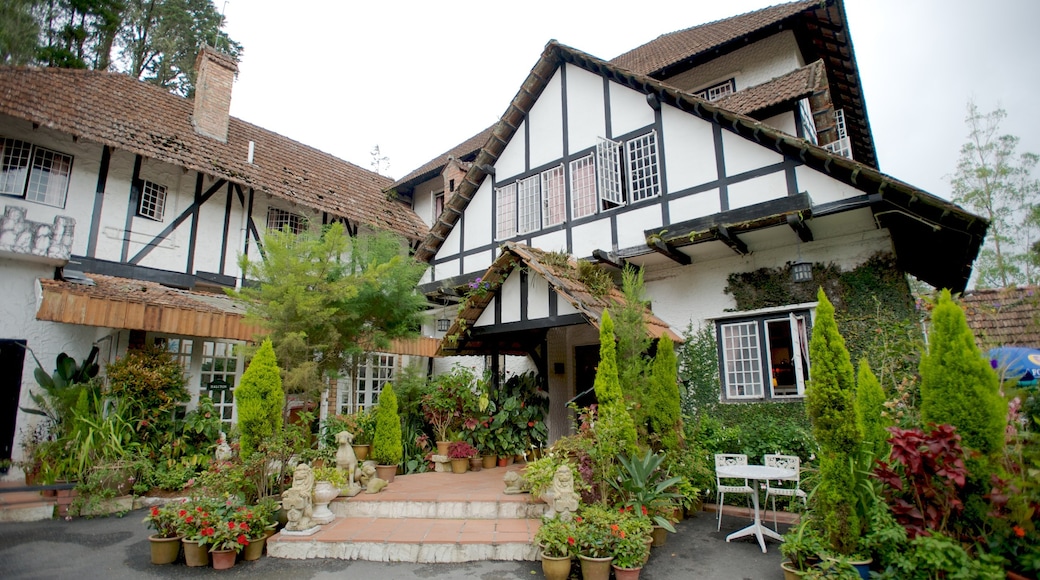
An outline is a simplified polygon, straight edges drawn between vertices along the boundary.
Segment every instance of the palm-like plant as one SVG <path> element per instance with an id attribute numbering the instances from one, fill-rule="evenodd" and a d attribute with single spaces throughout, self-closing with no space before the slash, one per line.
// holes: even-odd
<path id="1" fill-rule="evenodd" d="M 656 524 L 674 533 L 674 527 L 660 512 L 675 505 L 673 501 L 681 499 L 680 495 L 670 490 L 680 482 L 682 478 L 670 476 L 666 469 L 660 469 L 665 457 L 649 451 L 641 458 L 629 458 L 623 455 L 619 459 L 623 471 L 618 479 L 610 481 L 611 486 L 621 495 L 626 505 L 638 513 L 650 516 Z"/>

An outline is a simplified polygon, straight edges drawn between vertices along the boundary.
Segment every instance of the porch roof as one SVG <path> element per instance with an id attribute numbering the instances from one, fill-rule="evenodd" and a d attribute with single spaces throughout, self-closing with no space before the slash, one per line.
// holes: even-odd
<path id="1" fill-rule="evenodd" d="M 224 295 L 175 289 L 150 281 L 122 278 L 90 273 L 89 278 L 93 285 L 64 280 L 39 279 L 42 297 L 36 316 L 38 320 L 118 329 L 137 330 L 187 336 L 232 340 L 253 341 L 266 334 L 266 329 L 245 320 L 247 306 L 243 302 Z M 436 355 L 438 341 L 427 336 L 414 339 L 397 339 L 386 351 L 390 353 L 431 357 Z"/>
<path id="2" fill-rule="evenodd" d="M 440 343 L 439 356 L 488 354 L 492 353 L 526 355 L 541 341 L 547 328 L 518 332 L 512 329 L 496 332 L 493 328 L 478 332 L 473 325 L 498 293 L 506 279 L 517 264 L 545 279 L 551 290 L 568 303 L 581 315 L 577 320 L 589 323 L 598 329 L 603 312 L 624 303 L 625 299 L 620 289 L 612 283 L 606 294 L 594 292 L 580 277 L 578 264 L 573 257 L 547 252 L 515 242 L 506 242 L 501 248 L 501 254 L 481 278 L 481 283 L 488 283 L 492 289 L 486 293 L 472 295 L 460 304 L 459 313 Z M 682 342 L 682 337 L 648 309 L 644 309 L 644 321 L 649 336 L 655 340 L 666 334 L 675 342 Z M 551 319 L 546 321 L 553 326 L 574 325 L 573 318 L 562 317 L 554 325 Z"/>

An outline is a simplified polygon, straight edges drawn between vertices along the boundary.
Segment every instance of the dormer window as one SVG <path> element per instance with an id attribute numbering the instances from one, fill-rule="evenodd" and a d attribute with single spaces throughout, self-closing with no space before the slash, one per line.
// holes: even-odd
<path id="1" fill-rule="evenodd" d="M 732 78 L 694 92 L 693 95 L 704 100 L 711 102 L 731 94 L 735 92 L 735 79 Z"/>

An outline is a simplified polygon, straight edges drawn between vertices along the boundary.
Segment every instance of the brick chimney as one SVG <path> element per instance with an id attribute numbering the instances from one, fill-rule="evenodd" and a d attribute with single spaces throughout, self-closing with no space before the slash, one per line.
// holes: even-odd
<path id="1" fill-rule="evenodd" d="M 210 47 L 203 47 L 198 56 L 195 63 L 197 75 L 192 123 L 198 134 L 225 142 L 227 138 L 232 87 L 238 68 L 233 58 Z"/>

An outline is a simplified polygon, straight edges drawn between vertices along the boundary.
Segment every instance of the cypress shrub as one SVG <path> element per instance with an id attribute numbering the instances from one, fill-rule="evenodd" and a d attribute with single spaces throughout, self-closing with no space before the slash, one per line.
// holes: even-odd
<path id="1" fill-rule="evenodd" d="M 932 313 L 928 349 L 920 364 L 921 386 L 921 401 L 920 410 L 922 423 L 949 424 L 955 427 L 965 447 L 990 455 L 1003 449 L 1007 406 L 999 391 L 999 378 L 979 349 L 961 308 L 954 303 L 948 290 L 943 290 Z"/>
<path id="2" fill-rule="evenodd" d="M 600 335 L 600 360 L 594 383 L 594 389 L 598 402 L 597 438 L 605 450 L 609 449 L 608 455 L 612 457 L 622 453 L 630 457 L 635 456 L 637 451 L 637 435 L 634 422 L 626 407 L 619 380 L 614 337 L 614 324 L 608 312 L 604 311 L 601 322 Z"/>
<path id="3" fill-rule="evenodd" d="M 673 341 L 665 334 L 659 341 L 656 355 L 654 359 L 646 397 L 649 428 L 651 432 L 658 435 L 661 449 L 670 452 L 679 450 L 682 430 L 680 397 L 677 381 L 677 358 Z"/>
<path id="4" fill-rule="evenodd" d="M 855 401 L 855 407 L 857 418 L 863 432 L 863 444 L 869 450 L 873 458 L 882 459 L 888 456 L 888 442 L 889 434 L 886 428 L 890 425 L 883 415 L 885 395 L 878 379 L 865 359 L 861 359 L 859 365 Z"/>
<path id="5" fill-rule="evenodd" d="M 814 521 L 831 548 L 839 554 L 848 555 L 856 550 L 862 526 L 855 509 L 855 478 L 849 462 L 854 458 L 862 439 L 854 405 L 854 371 L 844 340 L 838 331 L 834 316 L 834 308 L 821 288 L 817 294 L 819 303 L 809 350 L 812 363 L 811 379 L 806 392 L 806 408 L 813 425 L 813 433 L 820 447 L 820 482 L 815 494 Z"/>
<path id="6" fill-rule="evenodd" d="M 235 401 L 238 412 L 238 425 L 240 432 L 240 455 L 247 458 L 257 447 L 262 440 L 282 430 L 283 421 L 283 409 L 285 402 L 281 378 L 271 340 L 265 339 L 242 376 L 239 386 L 235 390 Z"/>
<path id="7" fill-rule="evenodd" d="M 391 384 L 386 384 L 380 393 L 375 412 L 375 422 L 376 426 L 372 449 L 372 459 L 381 465 L 396 465 L 400 463 L 403 456 L 402 429 L 398 409 L 397 398 Z"/>

